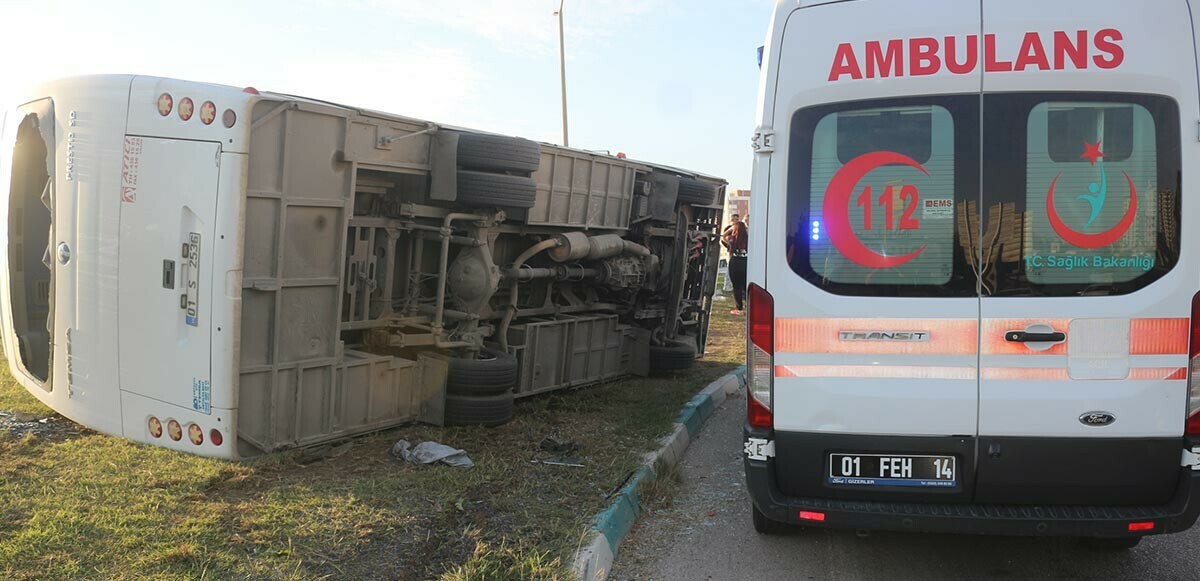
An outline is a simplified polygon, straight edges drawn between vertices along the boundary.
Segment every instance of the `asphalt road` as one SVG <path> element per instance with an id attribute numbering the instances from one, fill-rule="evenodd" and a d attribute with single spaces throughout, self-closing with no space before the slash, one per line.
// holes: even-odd
<path id="1" fill-rule="evenodd" d="M 619 580 L 642 579 L 909 579 L 925 581 L 945 579 L 1200 579 L 1200 526 L 1181 534 L 1148 537 L 1136 548 L 1123 552 L 1099 552 L 1071 539 L 1044 539 L 878 532 L 861 539 L 854 532 L 807 529 L 790 536 L 766 537 L 753 532 L 751 510 L 742 470 L 740 429 L 745 405 L 743 393 L 731 397 L 705 425 L 691 445 L 680 468 L 682 482 L 670 506 L 653 508 L 644 515 L 634 533 L 621 546 L 610 578 Z"/>

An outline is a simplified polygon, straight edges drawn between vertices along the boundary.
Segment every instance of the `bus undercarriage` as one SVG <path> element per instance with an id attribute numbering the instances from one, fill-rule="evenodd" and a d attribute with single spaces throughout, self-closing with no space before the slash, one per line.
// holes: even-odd
<path id="1" fill-rule="evenodd" d="M 448 129 L 427 123 L 304 102 L 263 100 L 254 107 L 245 216 L 240 359 L 239 435 L 261 451 L 321 442 L 414 419 L 439 424 L 501 424 L 511 418 L 514 398 L 658 370 L 681 369 L 702 354 L 715 279 L 724 182 L 674 169 L 503 136 Z"/>

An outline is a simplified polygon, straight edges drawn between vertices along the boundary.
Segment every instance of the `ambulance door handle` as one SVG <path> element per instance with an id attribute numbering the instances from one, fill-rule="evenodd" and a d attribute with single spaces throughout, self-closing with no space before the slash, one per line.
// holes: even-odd
<path id="1" fill-rule="evenodd" d="M 1065 333 L 1057 331 L 1053 332 L 1038 332 L 1016 331 L 1010 331 L 1005 334 L 1006 341 L 1013 342 L 1052 342 L 1056 343 L 1065 341 L 1066 337 Z"/>

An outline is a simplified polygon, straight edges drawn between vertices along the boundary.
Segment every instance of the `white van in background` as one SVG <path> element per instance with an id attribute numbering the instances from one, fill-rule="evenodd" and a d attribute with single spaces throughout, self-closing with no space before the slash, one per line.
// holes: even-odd
<path id="1" fill-rule="evenodd" d="M 1187 530 L 1200 514 L 1200 376 L 1188 365 L 1200 347 L 1196 339 L 1200 273 L 1200 206 L 1184 201 L 1185 174 L 1200 163 L 1196 22 L 1189 2 L 930 0 L 921 2 L 786 0 L 777 5 L 765 49 L 755 144 L 749 272 L 749 409 L 745 432 L 745 466 L 757 531 L 778 533 L 788 525 L 1101 538 L 1118 547 L 1134 546 L 1144 535 Z"/>

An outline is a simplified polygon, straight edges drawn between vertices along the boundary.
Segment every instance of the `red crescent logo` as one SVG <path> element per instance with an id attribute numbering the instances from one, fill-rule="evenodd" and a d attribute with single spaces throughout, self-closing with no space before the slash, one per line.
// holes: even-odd
<path id="1" fill-rule="evenodd" d="M 849 218 L 849 206 L 853 189 L 866 174 L 875 169 L 887 165 L 904 165 L 916 168 L 928 176 L 928 171 L 920 164 L 909 157 L 899 153 L 884 151 L 866 153 L 851 160 L 836 172 L 826 189 L 822 211 L 829 238 L 835 247 L 845 256 L 857 264 L 870 268 L 890 268 L 909 262 L 924 251 L 925 245 L 907 255 L 889 256 L 876 252 L 865 246 L 853 231 Z"/>
<path id="2" fill-rule="evenodd" d="M 1126 212 L 1120 221 L 1110 229 L 1096 234 L 1087 234 L 1074 229 L 1065 224 L 1057 212 L 1054 202 L 1054 193 L 1057 180 L 1061 177 L 1061 172 L 1052 180 L 1047 193 L 1046 210 L 1052 228 L 1063 240 L 1078 247 L 1092 249 L 1103 247 L 1112 244 L 1123 236 L 1131 227 L 1135 219 L 1138 203 L 1136 189 L 1132 180 L 1127 172 L 1123 172 L 1128 184 L 1130 193 L 1130 200 Z"/>

